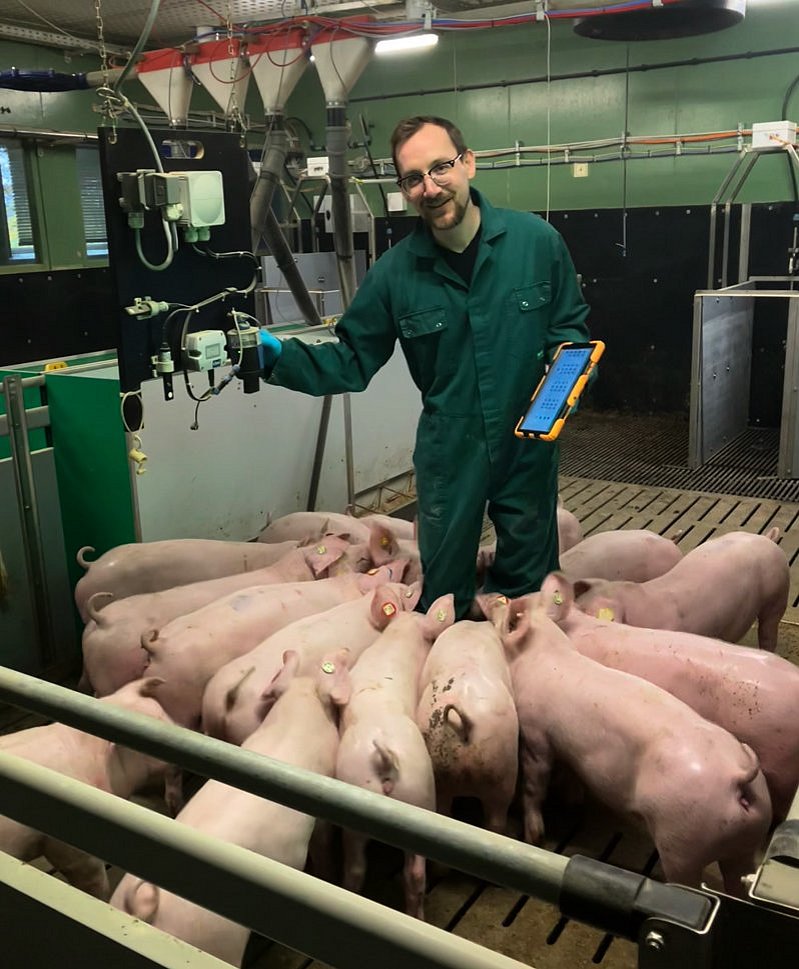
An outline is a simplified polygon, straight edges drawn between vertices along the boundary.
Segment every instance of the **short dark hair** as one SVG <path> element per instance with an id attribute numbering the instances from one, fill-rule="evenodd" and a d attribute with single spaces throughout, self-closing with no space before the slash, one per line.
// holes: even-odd
<path id="1" fill-rule="evenodd" d="M 448 120 L 437 116 L 413 116 L 401 120 L 396 126 L 391 136 L 390 142 L 393 162 L 398 175 L 399 171 L 397 163 L 397 152 L 399 148 L 425 125 L 433 125 L 445 129 L 458 153 L 464 153 L 468 147 L 460 130 L 455 124 Z"/>

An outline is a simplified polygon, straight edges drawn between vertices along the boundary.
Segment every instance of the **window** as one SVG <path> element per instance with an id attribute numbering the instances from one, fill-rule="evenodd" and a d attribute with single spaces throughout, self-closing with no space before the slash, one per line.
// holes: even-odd
<path id="1" fill-rule="evenodd" d="M 98 149 L 91 147 L 77 147 L 76 152 L 76 161 L 83 218 L 84 232 L 87 256 L 104 258 L 108 256 L 108 250 Z"/>
<path id="2" fill-rule="evenodd" d="M 33 230 L 29 203 L 24 151 L 19 141 L 0 139 L 0 183 L 2 190 L 0 197 L 0 264 L 35 262 L 37 257 L 33 235 Z"/>

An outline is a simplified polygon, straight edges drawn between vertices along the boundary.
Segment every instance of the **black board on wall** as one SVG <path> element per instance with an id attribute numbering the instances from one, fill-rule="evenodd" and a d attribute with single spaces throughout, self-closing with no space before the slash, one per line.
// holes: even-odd
<path id="1" fill-rule="evenodd" d="M 176 304 L 194 304 L 229 287 L 246 288 L 251 281 L 256 267 L 250 257 L 218 259 L 201 254 L 182 240 L 171 266 L 159 272 L 146 268 L 137 255 L 134 234 L 118 201 L 120 194 L 119 173 L 155 168 L 154 159 L 146 138 L 138 128 L 118 128 L 115 134 L 105 128 L 100 129 L 100 154 L 113 298 L 115 302 L 121 390 L 137 390 L 143 381 L 153 378 L 151 359 L 161 345 L 164 315 L 145 320 L 130 316 L 124 308 L 133 304 L 136 296 Z M 224 191 L 225 224 L 212 227 L 210 241 L 198 245 L 216 253 L 245 252 L 251 250 L 249 200 L 254 171 L 237 133 L 197 130 L 181 133 L 180 139 L 193 145 L 188 153 L 196 153 L 196 157 L 169 158 L 163 144 L 177 140 L 174 129 L 149 129 L 167 172 L 199 170 L 221 171 Z M 231 307 L 253 314 L 254 302 L 252 294 L 246 297 L 234 295 L 190 315 L 190 331 L 206 329 L 227 331 L 233 325 L 227 315 Z M 151 263 L 158 264 L 165 258 L 166 244 L 161 219 L 156 212 L 146 213 L 141 248 Z M 171 321 L 168 337 L 174 361 L 179 368 L 179 337 L 184 318 L 182 314 Z"/>

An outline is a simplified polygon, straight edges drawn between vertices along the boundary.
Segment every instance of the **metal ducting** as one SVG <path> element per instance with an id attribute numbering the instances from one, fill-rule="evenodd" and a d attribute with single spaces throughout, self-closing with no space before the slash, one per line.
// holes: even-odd
<path id="1" fill-rule="evenodd" d="M 615 13 L 605 16 L 578 17 L 574 31 L 581 36 L 597 39 L 627 41 L 672 39 L 713 32 L 733 26 L 742 21 L 745 15 L 746 0 L 682 0 L 682 2 L 659 7 Z"/>

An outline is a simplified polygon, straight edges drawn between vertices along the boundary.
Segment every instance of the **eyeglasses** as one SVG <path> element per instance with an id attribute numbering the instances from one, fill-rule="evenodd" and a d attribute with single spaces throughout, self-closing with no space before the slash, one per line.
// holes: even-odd
<path id="1" fill-rule="evenodd" d="M 397 179 L 397 184 L 404 193 L 408 195 L 412 194 L 419 190 L 423 184 L 425 177 L 429 177 L 437 186 L 442 186 L 448 183 L 452 176 L 452 171 L 456 162 L 462 159 L 462 151 L 452 159 L 447 161 L 437 163 L 426 172 L 412 172 L 402 177 Z"/>

